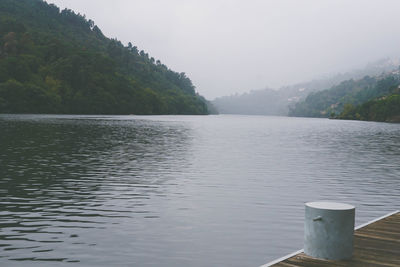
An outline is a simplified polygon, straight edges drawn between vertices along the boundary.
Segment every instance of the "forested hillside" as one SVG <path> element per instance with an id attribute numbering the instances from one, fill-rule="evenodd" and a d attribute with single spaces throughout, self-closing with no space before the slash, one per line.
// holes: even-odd
<path id="1" fill-rule="evenodd" d="M 359 80 L 348 80 L 343 82 L 338 85 L 326 90 L 309 94 L 305 100 L 298 103 L 289 113 L 290 116 L 313 117 L 327 117 L 338 118 L 372 120 L 385 121 L 400 114 L 397 109 L 393 108 L 394 103 L 397 101 L 398 87 L 400 83 L 399 71 L 394 71 L 391 73 L 373 77 L 367 76 Z M 382 112 L 386 115 L 377 115 Z M 383 106 L 386 110 L 383 112 Z"/>
<path id="2" fill-rule="evenodd" d="M 375 121 L 388 122 L 400 122 L 400 86 L 392 87 L 392 90 L 390 94 L 370 100 L 360 105 L 356 106 L 350 104 L 346 104 L 343 110 L 336 118 L 342 119 L 359 120 Z"/>
<path id="3" fill-rule="evenodd" d="M 296 103 L 304 100 L 309 94 L 330 88 L 344 81 L 352 79 L 357 80 L 367 76 L 377 76 L 386 73 L 392 72 L 399 64 L 399 59 L 384 58 L 370 63 L 363 68 L 354 70 L 344 73 L 326 77 L 282 87 L 277 90 L 271 89 L 253 90 L 248 93 L 220 97 L 215 99 L 213 103 L 220 113 L 235 114 L 279 115 L 288 115 L 289 111 L 294 109 Z M 320 113 L 321 109 L 304 111 L 308 107 L 298 107 L 302 109 L 302 116 L 326 116 Z"/>
<path id="4" fill-rule="evenodd" d="M 100 114 L 208 114 L 206 100 L 197 94 L 191 80 L 183 73 L 174 72 L 160 62 L 130 43 L 125 47 L 119 40 L 106 38 L 92 20 L 87 19 L 83 16 L 67 9 L 60 11 L 58 7 L 40 0 L 0 0 L 0 113 L 45 113 Z"/>

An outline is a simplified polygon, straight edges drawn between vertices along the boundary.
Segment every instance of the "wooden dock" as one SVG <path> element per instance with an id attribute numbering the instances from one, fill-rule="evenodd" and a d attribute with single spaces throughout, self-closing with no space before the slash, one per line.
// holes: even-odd
<path id="1" fill-rule="evenodd" d="M 287 256 L 262 266 L 260 267 L 267 267 L 271 266 L 276 267 L 289 267 L 306 266 L 315 267 L 319 266 L 323 267 L 334 266 L 353 266 L 351 267 L 371 266 L 400 267 L 400 211 L 395 212 L 387 215 L 360 226 L 356 227 L 354 235 L 354 250 L 352 259 L 339 261 L 316 259 L 304 254 L 303 250 L 298 251 Z"/>

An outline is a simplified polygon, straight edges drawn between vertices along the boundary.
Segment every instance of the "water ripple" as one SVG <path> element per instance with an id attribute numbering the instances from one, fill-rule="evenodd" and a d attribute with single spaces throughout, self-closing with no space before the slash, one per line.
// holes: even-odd
<path id="1" fill-rule="evenodd" d="M 254 116 L 210 116 L 206 117 L 178 116 L 84 116 L 25 115 L 0 115 L 0 266 L 14 260 L 23 267 L 38 261 L 42 267 L 57 264 L 100 266 L 257 266 L 302 247 L 303 203 L 312 200 L 340 200 L 357 206 L 357 225 L 398 208 L 400 190 L 399 186 L 400 125 L 392 124 Z"/>

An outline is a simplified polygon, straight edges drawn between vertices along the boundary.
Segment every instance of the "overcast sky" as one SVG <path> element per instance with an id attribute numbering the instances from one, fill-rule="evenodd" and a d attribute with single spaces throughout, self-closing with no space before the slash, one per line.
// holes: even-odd
<path id="1" fill-rule="evenodd" d="M 47 0 L 62 8 L 67 7 L 95 21 L 106 36 L 119 39 L 125 44 L 131 42 L 174 70 L 180 72 L 185 72 L 195 85 L 197 91 L 208 99 L 268 87 L 274 88 L 312 79 L 325 74 L 333 74 L 364 66 L 368 63 L 384 57 L 398 57 L 400 53 L 400 0 L 246 0 L 83 0 Z"/>

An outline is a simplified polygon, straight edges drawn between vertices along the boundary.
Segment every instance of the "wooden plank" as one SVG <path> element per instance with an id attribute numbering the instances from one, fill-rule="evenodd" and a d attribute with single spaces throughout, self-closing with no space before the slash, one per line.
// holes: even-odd
<path id="1" fill-rule="evenodd" d="M 362 225 L 362 228 L 356 228 L 354 236 L 354 251 L 352 259 L 339 261 L 316 259 L 304 254 L 304 252 L 300 252 L 295 255 L 289 255 L 289 257 L 285 257 L 279 262 L 265 265 L 263 266 L 286 267 L 323 267 L 346 266 L 359 267 L 363 266 L 380 267 L 400 267 L 400 212 L 398 211 L 389 216 L 380 218 L 368 224 Z"/>

